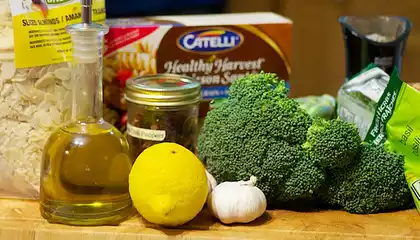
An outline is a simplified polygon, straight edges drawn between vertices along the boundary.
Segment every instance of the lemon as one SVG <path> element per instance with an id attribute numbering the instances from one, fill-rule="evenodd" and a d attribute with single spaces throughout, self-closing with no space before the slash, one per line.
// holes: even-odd
<path id="1" fill-rule="evenodd" d="M 148 148 L 141 153 L 136 160 L 131 170 L 129 177 L 129 190 L 134 206 L 143 217 L 149 222 L 165 226 L 176 226 L 181 225 L 193 219 L 201 210 L 205 204 L 208 192 L 208 187 L 205 169 L 200 160 L 190 151 L 182 146 L 175 143 L 159 143 Z"/>

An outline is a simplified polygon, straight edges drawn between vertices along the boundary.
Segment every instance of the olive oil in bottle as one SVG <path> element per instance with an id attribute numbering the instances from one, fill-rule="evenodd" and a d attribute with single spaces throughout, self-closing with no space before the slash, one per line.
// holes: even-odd
<path id="1" fill-rule="evenodd" d="M 112 125 L 104 121 L 102 117 L 102 60 L 103 36 L 107 33 L 108 27 L 91 22 L 92 0 L 82 0 L 82 15 L 83 23 L 72 25 L 67 28 L 72 37 L 73 49 L 72 55 L 73 59 L 72 83 L 73 87 L 72 120 L 62 126 L 51 135 L 44 148 L 41 171 L 40 208 L 42 216 L 50 222 L 74 225 L 115 225 L 131 216 L 134 212 L 129 194 L 128 178 L 133 162 L 130 156 L 129 145 L 124 135 Z"/>

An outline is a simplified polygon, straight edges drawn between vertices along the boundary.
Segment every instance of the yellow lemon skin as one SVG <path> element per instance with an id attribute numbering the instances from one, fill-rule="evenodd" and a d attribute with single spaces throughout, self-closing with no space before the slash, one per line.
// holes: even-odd
<path id="1" fill-rule="evenodd" d="M 141 153 L 136 160 L 131 170 L 129 177 L 129 191 L 134 205 L 138 212 L 148 221 L 152 223 L 164 226 L 179 226 L 193 219 L 202 209 L 206 201 L 208 190 L 207 177 L 205 172 L 205 168 L 199 159 L 190 151 L 184 147 L 175 143 L 159 143 L 148 148 Z"/>

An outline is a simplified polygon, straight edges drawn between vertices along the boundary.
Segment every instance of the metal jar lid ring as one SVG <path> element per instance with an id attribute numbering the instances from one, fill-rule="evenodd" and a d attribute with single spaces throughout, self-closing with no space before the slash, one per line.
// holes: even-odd
<path id="1" fill-rule="evenodd" d="M 130 79 L 126 82 L 125 95 L 126 100 L 133 103 L 152 106 L 168 106 L 166 107 L 187 105 L 196 103 L 201 100 L 200 87 L 200 83 L 189 77 L 173 74 L 157 74 L 155 75 L 149 75 Z"/>

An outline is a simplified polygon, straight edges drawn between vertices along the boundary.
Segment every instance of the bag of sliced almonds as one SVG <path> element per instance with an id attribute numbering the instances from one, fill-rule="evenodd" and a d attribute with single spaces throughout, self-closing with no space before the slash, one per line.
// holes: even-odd
<path id="1" fill-rule="evenodd" d="M 0 0 L 0 197 L 37 199 L 39 195 L 40 167 L 43 147 L 51 132 L 65 121 L 69 119 L 72 95 L 71 90 L 71 71 L 69 62 L 71 57 L 71 39 L 65 29 L 67 25 L 80 22 L 80 0 L 42 0 L 38 1 L 26 0 Z M 105 0 L 94 0 L 94 21 L 103 22 L 105 18 Z"/>

